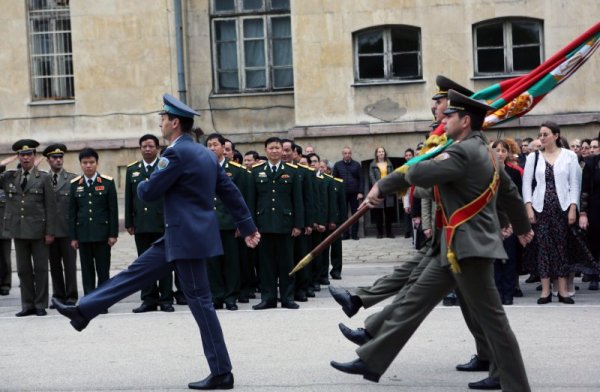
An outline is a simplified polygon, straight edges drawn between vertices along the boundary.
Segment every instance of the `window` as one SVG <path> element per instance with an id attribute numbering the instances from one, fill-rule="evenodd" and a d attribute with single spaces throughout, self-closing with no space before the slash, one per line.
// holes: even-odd
<path id="1" fill-rule="evenodd" d="M 543 56 L 542 47 L 543 30 L 541 21 L 532 19 L 512 19 L 508 20 L 498 20 L 482 22 L 474 26 L 474 52 L 475 76 L 514 74 L 522 74 L 532 70 L 541 64 Z"/>
<path id="2" fill-rule="evenodd" d="M 394 80 L 409 80 L 422 78 L 420 28 L 408 26 L 392 26 L 383 28 L 373 28 L 355 33 L 354 40 L 356 72 L 355 79 L 359 82 Z"/>
<path id="3" fill-rule="evenodd" d="M 293 88 L 292 43 L 291 37 L 290 0 L 213 0 L 212 14 L 214 66 L 215 89 L 217 93 L 235 93 L 288 90 Z"/>
<path id="4" fill-rule="evenodd" d="M 29 44 L 31 68 L 32 100 L 65 100 L 74 98 L 74 85 L 69 0 L 28 0 L 27 5 L 29 28 Z"/>

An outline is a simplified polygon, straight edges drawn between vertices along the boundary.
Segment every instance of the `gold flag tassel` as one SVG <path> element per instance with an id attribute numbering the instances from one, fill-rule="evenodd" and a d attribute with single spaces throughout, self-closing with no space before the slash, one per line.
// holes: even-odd
<path id="1" fill-rule="evenodd" d="M 447 254 L 447 259 L 449 263 L 451 271 L 456 274 L 461 273 L 461 270 L 456 256 L 454 252 L 449 248 L 448 247 Z"/>

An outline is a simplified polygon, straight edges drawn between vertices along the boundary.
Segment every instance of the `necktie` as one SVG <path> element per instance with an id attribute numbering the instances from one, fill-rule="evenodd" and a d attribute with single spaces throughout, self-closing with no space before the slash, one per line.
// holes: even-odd
<path id="1" fill-rule="evenodd" d="M 92 187 L 93 183 L 93 180 L 92 179 L 88 179 L 87 181 L 88 187 Z"/>
<path id="2" fill-rule="evenodd" d="M 24 192 L 24 190 L 27 184 L 29 172 L 27 171 L 26 170 L 23 174 L 23 179 L 21 184 L 21 188 Z"/>
<path id="3" fill-rule="evenodd" d="M 58 174 L 54 173 L 52 179 L 52 184 L 54 189 L 56 189 L 57 185 L 57 175 Z"/>
<path id="4" fill-rule="evenodd" d="M 151 174 L 152 172 L 152 167 L 151 165 L 147 165 L 146 168 L 148 174 Z"/>
<path id="5" fill-rule="evenodd" d="M 272 172 L 275 174 L 277 171 L 277 167 L 278 166 L 274 165 L 272 167 Z"/>

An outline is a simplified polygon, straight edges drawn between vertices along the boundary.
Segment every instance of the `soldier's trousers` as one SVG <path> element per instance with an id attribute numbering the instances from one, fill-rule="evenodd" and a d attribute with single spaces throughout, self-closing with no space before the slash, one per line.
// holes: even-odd
<path id="1" fill-rule="evenodd" d="M 289 276 L 289 273 L 293 267 L 293 238 L 290 233 L 281 234 L 275 233 L 261 233 L 261 242 L 258 247 L 260 268 L 261 300 L 275 304 L 277 300 L 277 283 L 279 280 L 279 289 L 280 297 L 282 302 L 291 302 L 294 298 L 294 278 Z"/>
<path id="2" fill-rule="evenodd" d="M 173 304 L 173 272 L 169 272 L 163 277 L 141 290 L 141 299 L 143 303 L 151 307 L 163 304 Z M 149 249 L 154 242 L 163 236 L 163 233 L 136 233 L 134 238 L 138 255 L 139 256 Z"/>
<path id="3" fill-rule="evenodd" d="M 382 375 L 424 319 L 453 287 L 459 287 L 463 300 L 470 311 L 470 315 L 482 328 L 498 369 L 500 381 L 503 391 L 513 391 L 526 392 L 530 389 L 517 340 L 510 327 L 496 288 L 493 277 L 493 261 L 489 259 L 473 258 L 460 260 L 461 274 L 452 274 L 447 267 L 442 267 L 436 262 L 430 262 L 421 275 L 383 324 L 381 330 L 373 339 L 357 349 L 357 353 L 371 371 Z"/>
<path id="4" fill-rule="evenodd" d="M 1 273 L 0 274 L 0 289 L 10 290 L 12 283 L 12 275 L 11 252 L 11 239 L 0 239 L 0 263 L 3 265 L 0 268 Z"/>
<path id="5" fill-rule="evenodd" d="M 23 310 L 40 309 L 44 309 L 48 307 L 48 246 L 44 244 L 44 239 L 18 239 L 14 238 L 17 266 L 17 270 L 20 282 L 21 302 Z"/>
<path id="6" fill-rule="evenodd" d="M 53 242 L 49 247 L 49 255 L 50 269 L 52 280 L 52 287 L 53 291 L 52 296 L 63 302 L 76 303 L 78 298 L 77 281 L 76 250 L 72 248 L 70 238 L 66 237 L 55 238 Z"/>
<path id="7" fill-rule="evenodd" d="M 294 247 L 294 254 L 293 265 L 297 264 L 300 260 L 310 252 L 312 243 L 312 237 L 304 234 L 304 233 L 293 239 Z M 311 268 L 303 268 L 295 274 L 295 295 L 299 297 L 305 297 L 309 290 L 309 285 L 312 280 L 310 276 Z"/>
<path id="8" fill-rule="evenodd" d="M 235 304 L 240 292 L 240 268 L 239 243 L 235 235 L 235 230 L 221 230 L 220 235 L 223 248 L 224 254 L 216 257 L 212 257 L 207 260 L 208 275 L 213 301 L 216 304 L 228 303 Z"/>
<path id="9" fill-rule="evenodd" d="M 79 242 L 79 249 L 81 268 L 83 290 L 85 296 L 96 288 L 96 275 L 97 277 L 97 285 L 100 286 L 101 284 L 109 279 L 111 259 L 111 249 L 107 241 L 102 241 L 98 242 Z"/>
<path id="10" fill-rule="evenodd" d="M 335 276 L 341 276 L 343 256 L 342 251 L 342 239 L 338 237 L 337 239 L 333 241 L 330 247 L 330 255 L 331 269 L 330 273 L 332 277 Z"/>

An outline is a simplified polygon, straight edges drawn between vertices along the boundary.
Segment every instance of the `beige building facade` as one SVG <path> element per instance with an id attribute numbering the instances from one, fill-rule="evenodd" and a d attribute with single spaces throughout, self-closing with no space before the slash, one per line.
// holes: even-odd
<path id="1" fill-rule="evenodd" d="M 523 73 L 546 59 L 600 20 L 600 8 L 595 0 L 528 0 L 506 1 L 476 0 L 373 0 L 369 1 L 309 0 L 0 0 L 0 32 L 4 38 L 0 44 L 0 154 L 6 157 L 13 142 L 24 137 L 37 139 L 43 147 L 52 142 L 65 142 L 70 149 L 65 166 L 79 173 L 76 152 L 85 146 L 96 147 L 100 154 L 100 170 L 122 182 L 126 165 L 139 158 L 136 141 L 145 132 L 159 136 L 158 113 L 164 91 L 183 98 L 203 115 L 195 121 L 205 133 L 219 132 L 236 142 L 241 153 L 254 148 L 262 153 L 262 142 L 271 135 L 294 138 L 300 145 L 314 145 L 322 157 L 338 161 L 343 146 L 352 146 L 357 161 L 371 160 L 376 146 L 385 146 L 391 156 L 398 157 L 422 140 L 432 119 L 430 107 L 436 74 L 443 74 L 475 90 Z M 572 77 L 523 118 L 489 132 L 492 138 L 502 135 L 517 137 L 536 136 L 540 122 L 552 119 L 560 124 L 567 138 L 596 137 L 600 128 L 600 105 L 596 96 L 600 79 L 600 55 L 596 54 Z"/>

